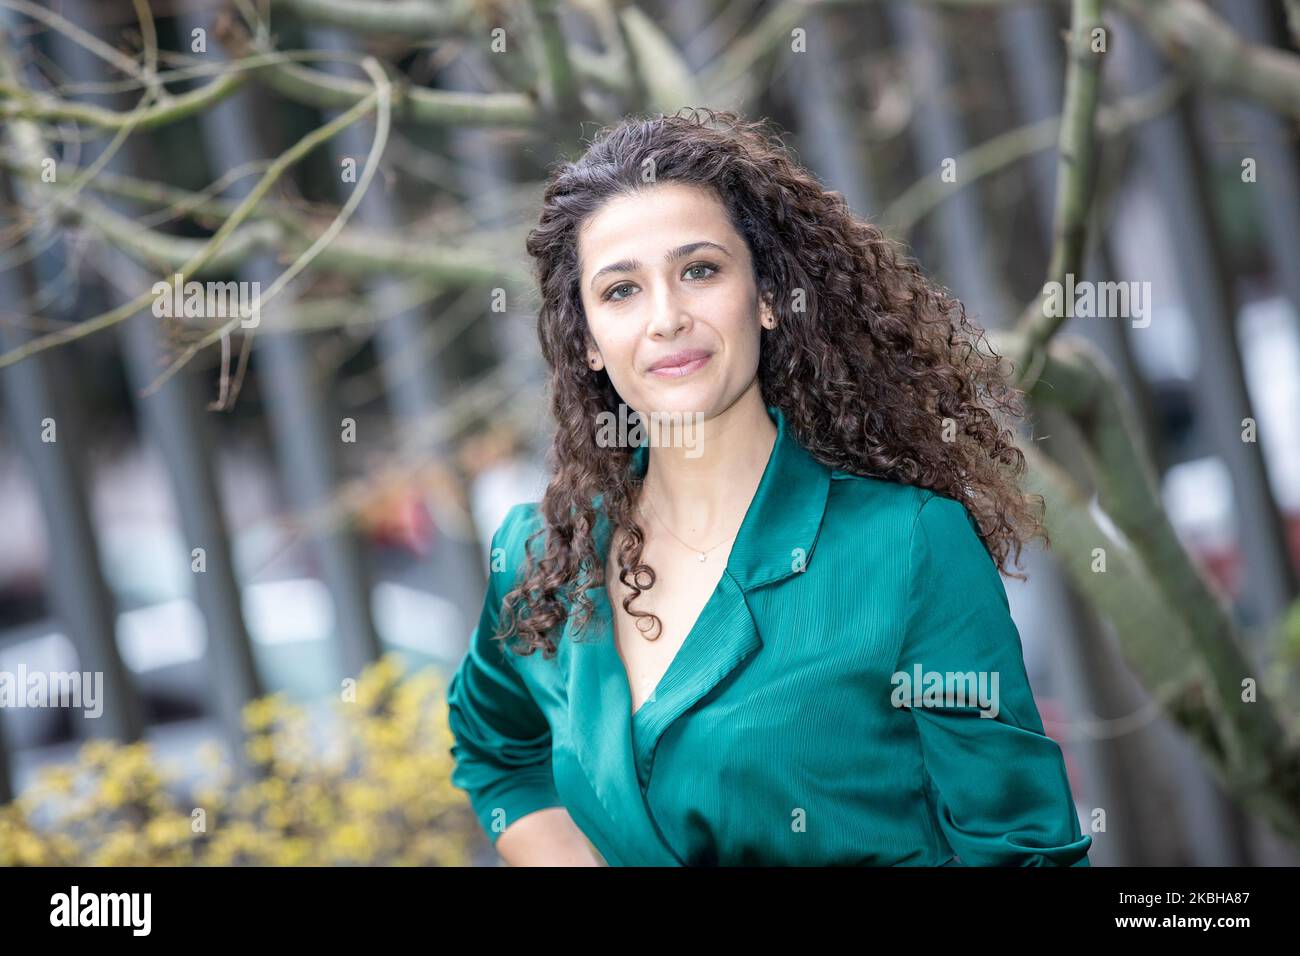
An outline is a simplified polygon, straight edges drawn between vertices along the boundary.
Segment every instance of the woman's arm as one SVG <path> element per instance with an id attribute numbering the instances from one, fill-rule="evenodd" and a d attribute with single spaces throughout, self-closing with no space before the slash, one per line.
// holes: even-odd
<path id="1" fill-rule="evenodd" d="M 496 842 L 496 849 L 504 861 L 512 866 L 605 866 L 605 862 L 576 825 L 565 808 L 556 807 L 539 810 L 524 817 L 507 827 Z"/>
<path id="2" fill-rule="evenodd" d="M 987 692 L 994 706 L 945 700 L 942 706 L 912 706 L 930 792 L 942 832 L 964 866 L 1088 866 L 1087 853 L 1093 838 L 1081 833 L 1060 747 L 1045 734 L 1026 674 L 1021 643 L 998 572 L 962 503 L 937 495 L 926 499 L 917 516 L 909 554 L 911 579 L 907 626 L 895 673 L 971 674 Z"/>
<path id="3" fill-rule="evenodd" d="M 498 641 L 493 640 L 505 588 L 513 570 L 492 572 L 480 617 L 467 652 L 447 687 L 448 722 L 454 741 L 450 751 L 455 763 L 450 782 L 466 792 L 477 819 L 502 857 L 511 865 L 599 865 L 597 858 L 563 806 L 554 786 L 551 757 L 551 731 L 547 720 Z M 492 551 L 501 546 L 511 556 L 525 544 L 519 506 L 509 513 L 492 539 Z"/>

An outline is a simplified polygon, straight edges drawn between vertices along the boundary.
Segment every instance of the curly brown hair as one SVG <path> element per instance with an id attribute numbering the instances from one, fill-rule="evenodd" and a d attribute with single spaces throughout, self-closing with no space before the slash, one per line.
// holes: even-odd
<path id="1" fill-rule="evenodd" d="M 617 555 L 621 581 L 631 590 L 622 606 L 639 620 L 657 617 L 630 604 L 654 583 L 654 570 L 641 560 L 645 537 L 635 518 L 635 496 L 640 479 L 630 467 L 634 449 L 597 446 L 598 414 L 617 410 L 621 400 L 605 371 L 592 370 L 585 358 L 589 337 L 580 296 L 579 229 L 607 200 L 647 186 L 644 170 L 653 168 L 655 183 L 674 182 L 708 188 L 719 198 L 751 252 L 757 289 L 773 306 L 776 328 L 762 330 L 758 375 L 764 404 L 780 407 L 795 438 L 822 464 L 850 473 L 921 486 L 964 503 L 1000 573 L 1014 577 L 1010 564 L 1030 537 L 1047 535 L 1041 523 L 1042 500 L 1018 489 L 1026 465 L 1011 425 L 1023 415 L 1023 393 L 1011 385 L 982 330 L 968 322 L 962 303 L 927 278 L 900 245 L 851 212 L 840 194 L 829 191 L 795 161 L 766 122 L 745 121 L 730 111 L 692 109 L 629 119 L 601 130 L 578 161 L 559 164 L 548 179 L 538 224 L 526 238 L 541 293 L 538 335 L 550 373 L 551 407 L 557 426 L 549 459 L 553 474 L 539 507 L 543 526 L 527 541 L 523 581 L 505 595 L 497 638 L 519 637 L 517 653 L 556 653 L 552 632 L 573 613 L 579 630 L 594 610 L 585 589 L 605 583 L 594 536 L 598 501 L 622 536 Z M 544 552 L 535 555 L 532 543 L 544 534 Z M 802 290 L 800 309 L 792 306 L 795 290 Z"/>

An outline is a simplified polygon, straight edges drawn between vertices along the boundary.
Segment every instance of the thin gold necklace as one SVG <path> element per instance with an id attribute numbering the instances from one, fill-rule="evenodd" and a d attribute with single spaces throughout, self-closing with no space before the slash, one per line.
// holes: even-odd
<path id="1" fill-rule="evenodd" d="M 730 535 L 708 549 L 702 551 L 684 541 L 672 531 L 658 514 L 648 496 L 643 490 L 642 497 L 645 503 L 649 506 L 652 513 L 663 528 L 676 540 L 691 552 L 697 555 L 697 560 L 702 563 L 706 561 L 709 554 L 738 534 L 739 528 Z"/>

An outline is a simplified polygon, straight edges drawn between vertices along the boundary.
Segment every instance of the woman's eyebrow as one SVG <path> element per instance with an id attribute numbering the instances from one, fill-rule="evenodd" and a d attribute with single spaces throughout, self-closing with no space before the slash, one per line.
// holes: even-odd
<path id="1" fill-rule="evenodd" d="M 594 292 L 598 280 L 602 275 L 615 272 L 630 272 L 636 270 L 640 265 L 637 260 L 629 259 L 625 259 L 607 265 L 598 270 L 592 277 L 589 284 Z"/>
<path id="2" fill-rule="evenodd" d="M 689 243 L 672 250 L 665 257 L 665 261 L 672 261 L 687 256 L 696 251 L 702 248 L 709 248 L 716 249 L 727 255 L 730 255 L 726 248 L 717 243 L 705 240 Z"/>
<path id="3" fill-rule="evenodd" d="M 718 243 L 707 240 L 703 240 L 685 244 L 669 251 L 664 257 L 664 261 L 669 262 L 685 257 L 702 248 L 710 248 L 718 250 L 724 254 L 730 256 L 728 250 Z M 632 259 L 624 259 L 604 266 L 595 273 L 590 281 L 593 291 L 598 279 L 603 275 L 615 272 L 630 272 L 640 268 L 640 261 Z"/>

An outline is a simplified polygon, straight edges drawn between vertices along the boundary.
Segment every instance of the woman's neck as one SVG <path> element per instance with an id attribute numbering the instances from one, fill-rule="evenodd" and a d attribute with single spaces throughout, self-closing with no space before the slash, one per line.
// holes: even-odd
<path id="1" fill-rule="evenodd" d="M 777 433 L 756 383 L 726 411 L 704 422 L 690 447 L 655 446 L 650 449 L 642 496 L 652 505 L 651 517 L 655 515 L 677 536 L 689 542 L 710 542 L 738 529 L 771 456 Z"/>

